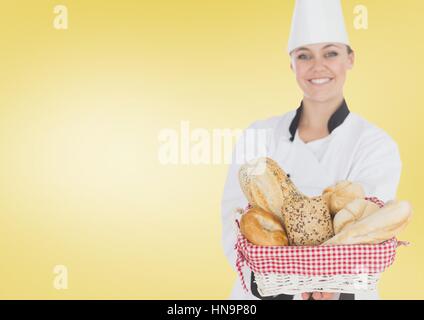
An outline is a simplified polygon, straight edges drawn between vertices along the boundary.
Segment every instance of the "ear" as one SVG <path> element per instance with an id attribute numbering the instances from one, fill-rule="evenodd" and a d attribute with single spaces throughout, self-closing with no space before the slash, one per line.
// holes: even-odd
<path id="1" fill-rule="evenodd" d="M 355 62 L 355 53 L 354 51 L 352 52 L 348 55 L 348 68 L 350 71 L 353 67 Z"/>
<path id="2" fill-rule="evenodd" d="M 295 68 L 293 64 L 293 59 L 290 55 L 290 69 L 291 69 L 294 74 L 295 72 Z"/>

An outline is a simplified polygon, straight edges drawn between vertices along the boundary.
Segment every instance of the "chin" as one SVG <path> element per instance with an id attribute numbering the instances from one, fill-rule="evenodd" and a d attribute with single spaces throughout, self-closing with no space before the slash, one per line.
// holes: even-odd
<path id="1" fill-rule="evenodd" d="M 335 97 L 333 96 L 335 95 L 323 94 L 325 93 L 319 94 L 315 93 L 313 94 L 306 94 L 305 96 L 310 100 L 318 102 L 325 102 L 330 100 Z"/>

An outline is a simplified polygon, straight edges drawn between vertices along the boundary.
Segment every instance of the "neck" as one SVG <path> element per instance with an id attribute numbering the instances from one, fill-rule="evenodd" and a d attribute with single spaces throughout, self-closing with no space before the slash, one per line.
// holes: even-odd
<path id="1" fill-rule="evenodd" d="M 306 97 L 303 98 L 303 108 L 301 118 L 299 124 L 300 126 L 308 128 L 321 129 L 327 128 L 328 121 L 335 111 L 339 108 L 343 101 L 344 97 L 341 95 L 329 100 L 321 102 L 321 101 L 312 100 Z"/>

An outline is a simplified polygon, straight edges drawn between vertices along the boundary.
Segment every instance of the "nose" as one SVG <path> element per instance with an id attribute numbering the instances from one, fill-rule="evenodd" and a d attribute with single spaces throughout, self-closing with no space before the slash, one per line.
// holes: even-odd
<path id="1" fill-rule="evenodd" d="M 327 68 L 325 60 L 321 58 L 316 58 L 318 59 L 315 59 L 313 64 L 312 66 L 313 70 L 318 72 L 319 71 L 325 70 Z"/>

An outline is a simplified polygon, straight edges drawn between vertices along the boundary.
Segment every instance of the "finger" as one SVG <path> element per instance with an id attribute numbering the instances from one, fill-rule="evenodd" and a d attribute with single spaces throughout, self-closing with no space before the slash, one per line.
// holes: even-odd
<path id="1" fill-rule="evenodd" d="M 335 293 L 331 293 L 325 292 L 323 293 L 322 294 L 322 299 L 325 300 L 331 300 L 333 298 L 334 294 Z"/>
<path id="2" fill-rule="evenodd" d="M 304 293 L 302 293 L 302 299 L 304 300 L 308 300 L 311 294 L 312 293 L 306 292 Z"/>
<path id="3" fill-rule="evenodd" d="M 314 292 L 312 296 L 313 296 L 314 300 L 321 300 L 322 298 L 322 294 L 319 292 Z"/>

